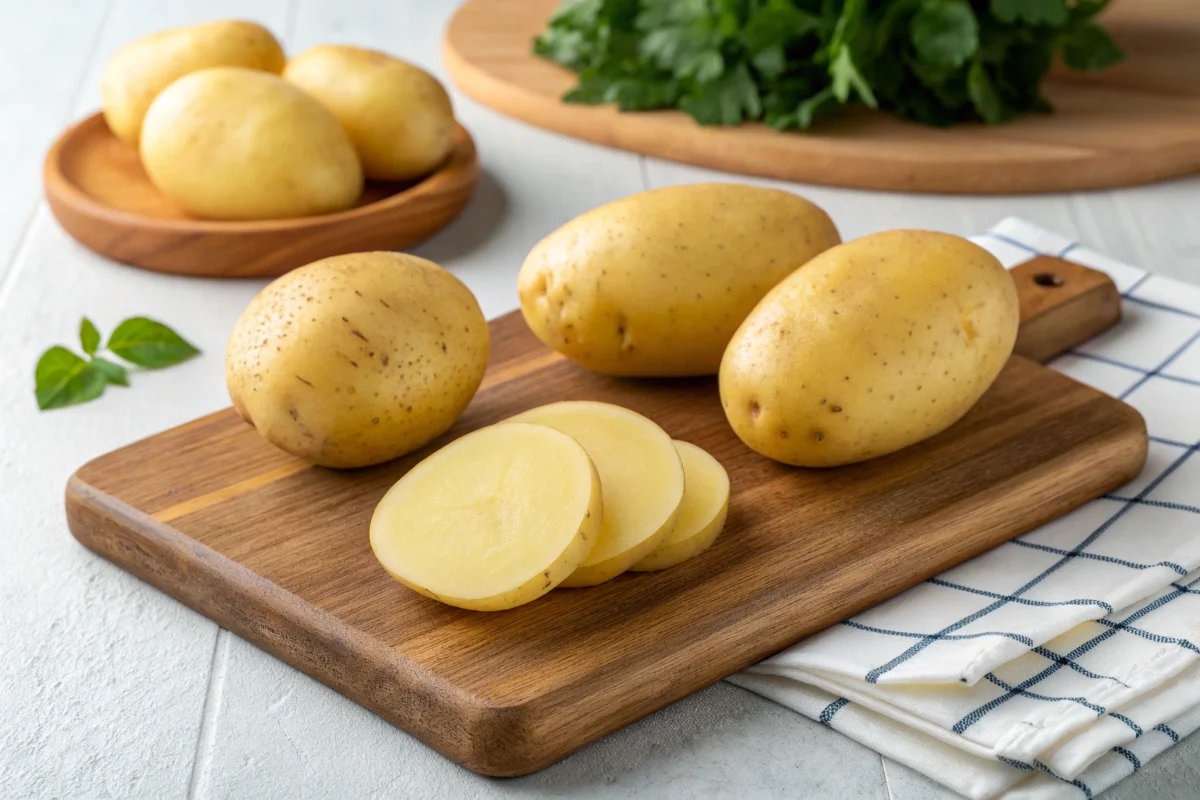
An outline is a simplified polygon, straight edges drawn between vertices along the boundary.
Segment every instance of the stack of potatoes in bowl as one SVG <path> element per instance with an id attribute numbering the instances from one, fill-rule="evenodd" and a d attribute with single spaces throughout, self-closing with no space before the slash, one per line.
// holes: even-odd
<path id="1" fill-rule="evenodd" d="M 380 52 L 342 45 L 319 45 L 289 60 L 270 30 L 249 21 L 220 21 L 163 31 L 131 42 L 113 56 L 102 79 L 103 110 L 108 127 L 122 141 L 137 148 L 148 177 L 161 192 L 194 217 L 221 220 L 279 219 L 338 212 L 356 205 L 365 180 L 409 181 L 430 173 L 445 160 L 453 145 L 455 126 L 450 99 L 438 80 L 419 68 Z"/>

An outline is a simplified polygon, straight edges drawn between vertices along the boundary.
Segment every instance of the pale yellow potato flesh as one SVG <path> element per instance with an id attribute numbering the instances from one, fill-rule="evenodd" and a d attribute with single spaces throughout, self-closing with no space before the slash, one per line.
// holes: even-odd
<path id="1" fill-rule="evenodd" d="M 602 490 L 596 470 L 584 449 L 571 437 L 547 426 L 518 423 L 493 426 L 465 435 L 431 455 L 403 476 L 378 504 L 370 523 L 370 542 L 374 554 L 390 575 L 418 592 L 448 605 L 479 611 L 501 611 L 535 600 L 563 581 L 584 560 L 597 541 L 603 518 Z"/>
<path id="2" fill-rule="evenodd" d="M 670 186 L 634 194 L 592 210 L 568 222 L 536 245 L 524 261 L 517 280 L 521 309 L 529 328 L 543 343 L 594 372 L 619 376 L 662 377 L 717 374 L 725 347 L 743 320 L 770 289 L 814 256 L 841 241 L 836 227 L 822 209 L 798 195 L 775 189 L 728 183 Z"/>
<path id="3" fill-rule="evenodd" d="M 674 529 L 652 553 L 631 567 L 631 571 L 655 571 L 674 566 L 695 556 L 709 547 L 721 532 L 725 524 L 729 508 L 730 484 L 726 470 L 711 454 L 696 445 L 676 440 L 674 444 L 683 465 L 685 480 L 684 497 Z"/>
<path id="4" fill-rule="evenodd" d="M 1012 278 L 991 253 L 961 237 L 929 231 L 895 230 L 867 236 L 825 251 L 775 287 L 746 319 L 725 351 L 719 378 L 721 401 L 734 432 L 752 449 L 770 458 L 795 466 L 824 467 L 846 464 L 885 455 L 935 435 L 960 419 L 992 384 L 1011 355 L 1019 323 L 1019 300 Z"/>
<path id="5" fill-rule="evenodd" d="M 567 401 L 535 408 L 511 418 L 511 422 L 531 422 L 553 427 L 575 438 L 589 454 L 599 474 L 603 492 L 604 517 L 596 546 L 575 571 L 561 585 L 565 587 L 592 586 L 614 578 L 654 551 L 673 529 L 684 494 L 684 474 L 682 464 L 669 436 L 651 420 L 626 408 L 605 403 L 586 401 Z"/>
<path id="6" fill-rule="evenodd" d="M 144 118 L 152 102 L 166 87 L 179 78 L 201 69 L 221 66 L 240 67 L 278 74 L 284 68 L 285 55 L 279 43 L 267 29 L 253 22 L 237 20 L 222 20 L 160 31 L 137 39 L 121 47 L 107 64 L 101 83 L 102 106 L 107 126 L 122 141 L 137 147 Z"/>
<path id="7" fill-rule="evenodd" d="M 486 321 L 471 291 L 452 274 L 431 261 L 391 251 L 333 256 L 294 270 L 270 283 L 249 304 L 236 323 L 226 351 L 226 381 L 235 410 L 272 444 L 300 457 L 329 467 L 361 467 L 397 458 L 427 444 L 450 428 L 464 411 L 482 381 L 488 358 L 490 337 Z"/>
<path id="8" fill-rule="evenodd" d="M 283 77 L 314 97 L 334 115 L 348 132 L 362 162 L 364 173 L 368 179 L 392 181 L 414 179 L 431 172 L 445 160 L 453 145 L 455 125 L 451 100 L 441 83 L 433 76 L 416 66 L 378 51 L 351 46 L 327 44 L 314 47 L 289 60 L 283 72 Z"/>
<path id="9" fill-rule="evenodd" d="M 269 73 L 234 67 L 217 67 L 193 72 L 166 87 L 149 107 L 142 126 L 139 152 L 151 183 L 190 214 L 207 219 L 234 220 L 279 219 L 336 212 L 352 207 L 362 192 L 363 173 L 351 141 L 339 122 L 317 101 L 287 81 Z"/>

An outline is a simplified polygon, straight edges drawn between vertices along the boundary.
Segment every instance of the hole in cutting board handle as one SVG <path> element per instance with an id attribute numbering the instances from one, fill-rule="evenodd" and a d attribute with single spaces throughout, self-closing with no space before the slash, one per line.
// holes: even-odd
<path id="1" fill-rule="evenodd" d="M 1042 272 L 1033 276 L 1034 283 L 1040 286 L 1053 288 L 1062 286 L 1065 280 L 1060 276 L 1054 273 L 1046 272 Z"/>

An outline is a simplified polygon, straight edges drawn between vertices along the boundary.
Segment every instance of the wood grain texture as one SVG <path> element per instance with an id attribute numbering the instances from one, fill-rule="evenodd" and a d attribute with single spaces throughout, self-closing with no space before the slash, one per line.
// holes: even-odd
<path id="1" fill-rule="evenodd" d="M 1010 271 L 1018 287 L 1021 304 L 1021 323 L 1014 351 L 1027 359 L 1044 363 L 1066 351 L 1079 339 L 1086 340 L 1115 324 L 1121 317 L 1121 296 L 1112 279 L 1105 274 L 1059 258 L 1039 255 Z"/>
<path id="2" fill-rule="evenodd" d="M 884 114 L 858 109 L 821 123 L 808 133 L 778 133 L 758 124 L 736 128 L 700 127 L 680 112 L 619 113 L 612 108 L 564 104 L 558 99 L 575 81 L 573 74 L 531 54 L 531 42 L 557 6 L 559 0 L 470 0 L 451 21 L 444 42 L 444 60 L 454 81 L 471 98 L 524 121 L 584 139 L 653 156 L 733 172 L 810 183 L 909 192 L 980 193 L 1050 192 L 1134 185 L 1200 171 L 1200 5 L 1191 0 L 1128 0 L 1115 4 L 1104 20 L 1129 55 L 1126 63 L 1113 70 L 1085 76 L 1055 73 L 1045 90 L 1057 110 L 1053 115 L 1030 115 L 996 128 L 974 125 L 937 129 L 899 121 Z"/>
<path id="3" fill-rule="evenodd" d="M 228 409 L 103 456 L 80 469 L 68 484 L 66 502 L 70 529 L 81 543 L 416 736 L 464 766 L 491 775 L 520 775 L 548 765 L 607 733 L 1130 480 L 1143 466 L 1147 445 L 1143 420 L 1131 407 L 1022 358 L 1014 356 L 989 392 L 960 422 L 940 435 L 894 455 L 829 471 L 790 468 L 755 455 L 734 436 L 723 415 L 714 379 L 622 381 L 589 373 L 543 347 L 514 312 L 491 322 L 492 352 L 485 384 L 453 431 L 417 454 L 374 468 L 340 472 L 310 466 L 268 444 Z M 631 407 L 660 423 L 671 436 L 700 444 L 724 464 L 732 480 L 731 510 L 726 530 L 713 547 L 690 561 L 659 573 L 627 574 L 597 588 L 555 591 L 526 606 L 500 613 L 467 612 L 419 596 L 388 577 L 369 551 L 368 523 L 375 504 L 395 481 L 430 451 L 463 434 L 540 404 L 567 399 L 598 399 Z M 1087 286 L 1066 281 L 1050 299 L 1033 297 L 1021 274 L 1023 318 L 1046 320 Z M 1044 331 L 1066 337 L 1046 349 L 1063 349 L 1081 340 L 1063 327 L 1045 324 Z"/>
<path id="4" fill-rule="evenodd" d="M 479 166 L 474 142 L 465 128 L 457 127 L 454 149 L 439 171 L 411 184 L 368 182 L 357 207 L 339 213 L 283 220 L 251 221 L 215 221 L 194 219 L 154 187 L 142 167 L 136 150 L 117 140 L 98 112 L 67 130 L 47 153 L 43 174 L 45 194 L 54 215 L 67 232 L 86 247 L 113 260 L 161 272 L 210 277 L 276 276 L 317 259 L 352 252 L 405 249 L 427 238 L 450 222 L 466 205 L 478 180 Z"/>

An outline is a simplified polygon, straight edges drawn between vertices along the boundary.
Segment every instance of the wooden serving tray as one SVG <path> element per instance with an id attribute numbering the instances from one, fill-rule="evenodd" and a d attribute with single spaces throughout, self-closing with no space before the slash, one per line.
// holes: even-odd
<path id="1" fill-rule="evenodd" d="M 861 108 L 822 122 L 809 133 L 777 132 L 758 124 L 736 128 L 702 127 L 680 112 L 619 113 L 613 108 L 563 104 L 559 97 L 577 81 L 570 72 L 531 54 L 532 43 L 561 0 L 469 0 L 451 21 L 444 39 L 444 61 L 458 88 L 477 101 L 532 124 L 610 146 L 720 170 L 800 182 L 908 192 L 983 193 L 1049 192 L 1113 187 L 1150 182 L 1200 171 L 1200 3 L 1195 0 L 1120 0 L 1104 15 L 1104 23 L 1129 55 L 1124 63 L 1096 74 L 1056 73 L 1045 87 L 1057 113 L 1028 115 L 1003 126 L 964 125 L 942 130 L 905 122 Z"/>
<path id="2" fill-rule="evenodd" d="M 358 702 L 472 770 L 491 775 L 517 775 L 545 767 L 585 744 L 1122 484 L 1140 472 L 1148 447 L 1143 420 L 1130 406 L 1020 357 L 1013 357 L 993 386 L 963 420 L 937 437 L 890 456 L 840 469 L 808 470 L 787 467 L 755 455 L 734 436 L 722 413 L 714 379 L 619 380 L 588 373 L 538 343 L 515 312 L 491 322 L 492 355 L 483 387 L 456 428 L 425 451 L 376 468 L 343 472 L 314 467 L 270 446 L 228 409 L 100 457 L 77 471 L 65 494 L 70 529 L 83 544 L 262 648 Z M 624 575 L 599 587 L 557 591 L 515 610 L 492 613 L 463 611 L 422 597 L 388 577 L 368 548 L 368 523 L 376 503 L 393 483 L 435 446 L 539 404 L 565 399 L 598 399 L 628 406 L 656 420 L 672 436 L 702 445 L 727 467 L 733 488 L 728 525 L 713 547 L 688 562 L 661 572 Z M 1021 352 L 1049 357 L 1116 321 L 1120 299 L 1107 276 L 1052 258 L 1015 269 L 1022 300 Z"/>
<path id="3" fill-rule="evenodd" d="M 43 171 L 45 196 L 56 219 L 73 238 L 98 254 L 121 262 L 161 272 L 208 277 L 249 277 L 276 276 L 321 258 L 353 252 L 406 249 L 436 233 L 463 210 L 478 180 L 479 166 L 475 145 L 467 130 L 457 125 L 454 148 L 444 164 L 432 174 L 412 183 L 368 182 L 356 208 L 336 213 L 282 220 L 246 221 L 217 221 L 194 219 L 156 189 L 143 169 L 136 149 L 115 138 L 99 112 L 65 131 L 48 152 Z"/>

